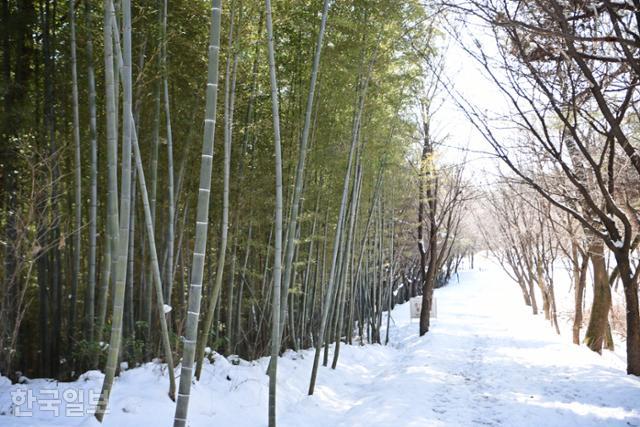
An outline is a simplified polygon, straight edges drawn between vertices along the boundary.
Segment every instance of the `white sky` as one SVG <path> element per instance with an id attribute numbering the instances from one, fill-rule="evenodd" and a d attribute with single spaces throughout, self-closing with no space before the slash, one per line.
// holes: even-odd
<path id="1" fill-rule="evenodd" d="M 463 161 L 466 157 L 466 171 L 468 176 L 480 181 L 490 180 L 497 169 L 498 161 L 490 156 L 494 151 L 445 91 L 441 91 L 442 105 L 434 117 L 434 136 L 443 141 L 441 151 L 443 155 L 443 160 L 448 163 L 457 163 Z M 444 47 L 446 60 L 444 74 L 458 93 L 464 97 L 468 102 L 491 115 L 498 114 L 503 114 L 509 110 L 509 106 L 499 89 L 495 85 L 483 72 L 476 60 L 463 50 L 455 40 L 447 36 Z M 473 34 L 490 53 L 495 43 L 492 35 L 484 34 L 482 27 L 477 27 L 477 31 Z M 469 46 L 473 45 L 472 37 L 466 37 L 463 42 Z"/>

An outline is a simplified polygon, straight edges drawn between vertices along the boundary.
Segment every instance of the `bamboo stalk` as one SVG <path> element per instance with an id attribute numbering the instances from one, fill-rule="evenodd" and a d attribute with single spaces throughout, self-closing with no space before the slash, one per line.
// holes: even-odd
<path id="1" fill-rule="evenodd" d="M 204 127 L 198 200 L 194 252 L 191 269 L 191 279 L 185 331 L 183 355 L 178 395 L 174 420 L 174 427 L 185 427 L 186 425 L 196 347 L 197 331 L 200 310 L 205 254 L 206 252 L 212 165 L 215 131 L 218 79 L 218 67 L 220 40 L 221 12 L 221 0 L 212 0 L 212 8 L 208 55 L 208 73 Z"/>

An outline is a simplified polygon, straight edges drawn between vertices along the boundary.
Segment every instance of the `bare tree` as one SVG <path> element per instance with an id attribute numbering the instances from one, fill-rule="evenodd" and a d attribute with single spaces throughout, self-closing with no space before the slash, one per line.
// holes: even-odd
<path id="1" fill-rule="evenodd" d="M 511 2 L 497 4 L 489 1 L 465 2 L 456 5 L 466 13 L 491 25 L 499 54 L 493 59 L 477 41 L 475 47 L 467 49 L 510 102 L 514 112 L 510 120 L 527 137 L 525 141 L 510 141 L 497 135 L 487 115 L 458 97 L 458 101 L 472 121 L 495 150 L 497 155 L 515 175 L 541 195 L 555 208 L 573 217 L 614 255 L 624 288 L 627 308 L 627 372 L 640 376 L 640 314 L 638 308 L 638 277 L 640 270 L 631 263 L 632 244 L 637 234 L 635 196 L 628 188 L 640 179 L 640 158 L 629 141 L 629 130 L 625 121 L 638 101 L 636 87 L 638 76 L 635 70 L 637 60 L 627 41 L 612 33 L 620 19 L 637 19 L 624 9 L 605 2 L 618 13 L 608 25 L 601 25 L 589 6 L 575 6 L 552 0 L 541 0 L 514 9 Z M 535 154 L 555 174 L 535 177 L 524 159 L 533 149 Z M 611 56 L 615 51 L 623 52 L 624 56 Z M 624 49 L 633 53 L 628 57 Z"/>

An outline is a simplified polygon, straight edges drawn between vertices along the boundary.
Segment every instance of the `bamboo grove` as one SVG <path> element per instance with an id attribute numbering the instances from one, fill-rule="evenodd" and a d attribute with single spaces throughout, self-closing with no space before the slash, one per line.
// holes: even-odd
<path id="1" fill-rule="evenodd" d="M 1 213 L 3 255 L 0 319 L 0 372 L 16 381 L 20 375 L 72 379 L 88 369 L 100 369 L 106 375 L 96 417 L 102 420 L 117 371 L 148 362 L 165 364 L 169 399 L 176 400 L 175 426 L 186 425 L 192 375 L 197 381 L 216 353 L 250 359 L 271 355 L 269 422 L 275 426 L 277 355 L 285 349 L 316 348 L 309 390 L 312 395 L 320 364 L 337 368 L 341 343 L 383 343 L 389 338 L 382 336 L 382 311 L 449 280 L 466 249 L 459 242 L 463 181 L 460 168 L 439 168 L 431 136 L 415 120 L 417 100 L 426 101 L 425 64 L 437 52 L 429 45 L 436 32 L 425 8 L 417 1 L 241 1 L 18 1 L 2 0 Z M 416 250 L 418 210 L 429 218 L 430 254 Z M 425 261 L 431 264 L 425 279 Z"/>

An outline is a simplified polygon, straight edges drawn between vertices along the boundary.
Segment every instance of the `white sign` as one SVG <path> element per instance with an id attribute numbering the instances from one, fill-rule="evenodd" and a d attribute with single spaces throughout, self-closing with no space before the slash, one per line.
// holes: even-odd
<path id="1" fill-rule="evenodd" d="M 422 300 L 421 296 L 417 298 L 413 298 L 410 302 L 410 319 L 419 319 L 421 311 Z"/>
<path id="2" fill-rule="evenodd" d="M 410 300 L 410 320 L 415 319 L 419 319 L 420 317 L 422 305 L 422 297 L 417 297 Z M 431 310 L 430 317 L 433 318 L 437 318 L 437 301 L 435 297 L 433 297 Z"/>

